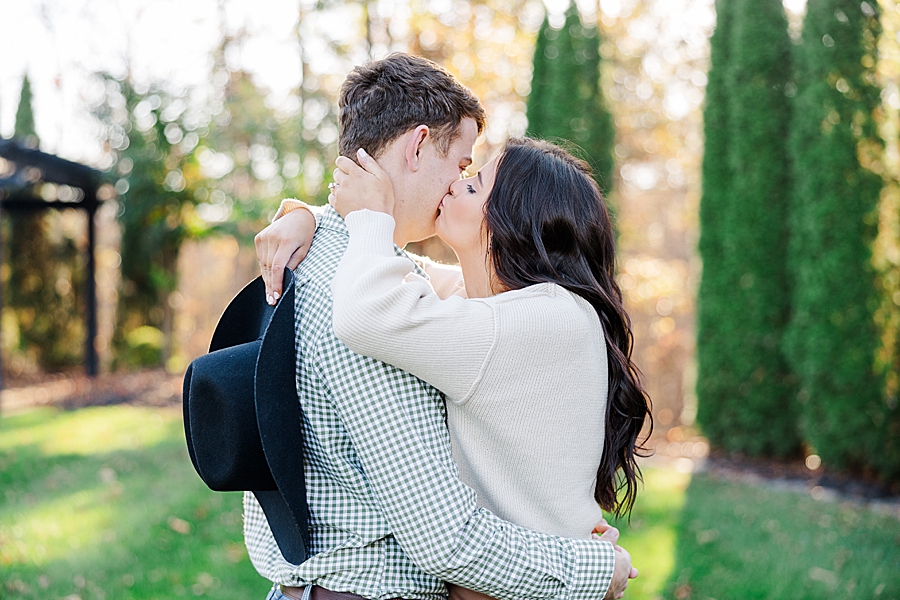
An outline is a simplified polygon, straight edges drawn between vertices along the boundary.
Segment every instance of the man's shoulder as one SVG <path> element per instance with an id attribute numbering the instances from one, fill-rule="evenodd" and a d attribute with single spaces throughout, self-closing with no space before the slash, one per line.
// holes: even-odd
<path id="1" fill-rule="evenodd" d="M 295 317 L 297 341 L 306 352 L 317 347 L 332 334 L 332 311 L 331 284 L 338 265 L 347 247 L 349 236 L 343 221 L 331 207 L 326 207 L 320 214 L 316 231 L 308 253 L 301 263 L 294 269 L 295 295 Z"/>
<path id="2" fill-rule="evenodd" d="M 347 247 L 349 240 L 349 236 L 346 230 L 335 227 L 326 222 L 318 227 L 307 255 L 295 271 L 299 285 L 310 283 L 314 285 L 324 286 L 329 289 L 337 267 Z"/>

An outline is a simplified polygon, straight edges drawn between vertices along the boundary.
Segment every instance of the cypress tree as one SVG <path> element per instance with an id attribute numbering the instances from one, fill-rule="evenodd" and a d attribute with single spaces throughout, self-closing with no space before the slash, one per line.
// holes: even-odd
<path id="1" fill-rule="evenodd" d="M 612 152 L 615 138 L 614 126 L 603 97 L 600 80 L 600 34 L 596 24 L 588 26 L 583 25 L 574 2 L 567 11 L 564 27 L 559 30 L 552 28 L 546 16 L 542 25 L 535 48 L 532 87 L 527 104 L 528 132 L 533 137 L 567 140 L 583 151 L 583 156 L 591 165 L 600 188 L 606 195 L 610 191 L 614 164 Z"/>
<path id="2" fill-rule="evenodd" d="M 791 115 L 791 105 L 785 89 L 791 75 L 791 45 L 782 0 L 737 0 L 735 8 L 731 64 L 728 72 L 730 119 L 728 129 L 731 139 L 729 158 L 732 170 L 731 195 L 725 221 L 727 269 L 735 286 L 732 291 L 729 310 L 735 338 L 732 370 L 737 391 L 728 401 L 737 432 L 731 446 L 746 453 L 784 456 L 799 449 L 794 379 L 782 350 L 782 341 L 789 317 L 790 288 L 787 270 L 788 213 L 791 184 L 787 147 Z"/>
<path id="3" fill-rule="evenodd" d="M 548 91 L 552 83 L 551 70 L 551 61 L 557 59 L 559 51 L 555 43 L 558 36 L 558 31 L 551 28 L 549 22 L 549 16 L 546 14 L 538 34 L 533 57 L 533 68 L 530 93 L 527 100 L 526 111 L 529 135 L 540 137 L 539 133 L 543 127 L 548 104 Z"/>
<path id="4" fill-rule="evenodd" d="M 729 295 L 732 288 L 725 265 L 724 218 L 729 203 L 732 175 L 728 158 L 729 150 L 728 117 L 729 109 L 726 73 L 730 63 L 734 0 L 716 0 L 716 27 L 710 41 L 710 67 L 703 114 L 705 139 L 702 163 L 702 190 L 699 219 L 700 228 L 699 251 L 703 265 L 698 293 L 697 312 L 697 395 L 698 399 L 697 420 L 710 442 L 715 446 L 722 447 L 730 439 L 731 424 L 724 411 L 728 400 L 736 392 L 731 369 L 732 336 L 728 333 Z"/>
<path id="5" fill-rule="evenodd" d="M 787 217 L 790 175 L 786 149 L 791 109 L 785 92 L 790 70 L 790 45 L 785 14 L 780 0 L 719 0 L 719 22 L 713 43 L 714 61 L 708 91 L 705 126 L 707 137 L 704 161 L 704 193 L 701 206 L 701 254 L 705 263 L 700 297 L 698 417 L 712 443 L 727 450 L 756 455 L 788 455 L 799 448 L 792 375 L 780 348 L 789 313 L 789 297 L 786 267 Z"/>
<path id="6" fill-rule="evenodd" d="M 871 247 L 876 231 L 875 213 L 882 185 L 880 178 L 860 164 L 860 158 L 880 149 L 873 113 L 879 102 L 879 90 L 874 86 L 875 46 L 879 31 L 876 1 L 821 0 L 808 4 L 801 43 L 797 52 L 798 92 L 791 144 L 795 173 L 794 197 L 791 210 L 792 239 L 790 248 L 794 310 L 786 345 L 800 380 L 801 425 L 808 440 L 826 463 L 842 468 L 874 465 L 885 473 L 900 471 L 897 434 L 885 438 L 890 421 L 898 417 L 884 404 L 882 379 L 875 372 L 875 354 L 878 342 L 873 316 L 877 301 Z"/>
<path id="7" fill-rule="evenodd" d="M 23 79 L 20 95 L 20 100 L 17 109 L 13 137 L 18 139 L 26 145 L 33 148 L 37 148 L 39 144 L 39 140 L 36 132 L 32 101 L 33 97 L 29 78 L 27 73 Z"/>

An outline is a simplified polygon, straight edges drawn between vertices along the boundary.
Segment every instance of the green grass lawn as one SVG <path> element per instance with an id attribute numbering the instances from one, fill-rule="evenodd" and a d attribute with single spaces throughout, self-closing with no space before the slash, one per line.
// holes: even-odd
<path id="1" fill-rule="evenodd" d="M 690 482 L 690 475 L 671 469 L 643 467 L 644 482 L 629 520 L 611 521 L 622 532 L 619 543 L 631 553 L 633 566 L 639 569 L 639 577 L 629 583 L 625 597 L 634 600 L 652 600 L 660 596 L 675 566 L 674 562 L 678 516 L 684 502 L 685 490 Z"/>
<path id="2" fill-rule="evenodd" d="M 142 599 L 204 596 L 220 598 L 263 599 L 269 586 L 250 565 L 241 538 L 241 494 L 209 492 L 192 469 L 184 444 L 180 410 L 115 406 L 65 412 L 43 409 L 0 419 L 0 599 Z"/>
<path id="3" fill-rule="evenodd" d="M 241 495 L 209 492 L 193 471 L 184 446 L 180 410 L 115 406 L 63 411 L 44 409 L 0 418 L 0 600 L 64 598 L 68 600 L 196 597 L 263 599 L 269 586 L 251 567 L 241 539 Z M 854 504 L 816 501 L 808 496 L 762 486 L 725 482 L 703 474 L 692 476 L 668 469 L 645 468 L 645 484 L 630 521 L 617 524 L 641 576 L 629 586 L 626 597 L 635 600 L 821 599 L 825 598 L 900 600 L 900 520 Z"/>
<path id="4" fill-rule="evenodd" d="M 645 485 L 636 503 L 630 524 L 624 521 L 615 523 L 622 533 L 619 543 L 628 549 L 641 576 L 630 584 L 625 597 L 634 600 L 672 599 L 677 600 L 818 600 L 829 598 L 900 600 L 900 519 L 850 502 L 817 501 L 805 494 L 776 489 L 766 484 L 746 484 L 723 481 L 702 473 L 689 476 L 673 470 L 646 468 Z"/>
<path id="5" fill-rule="evenodd" d="M 817 501 L 805 494 L 773 489 L 769 486 L 725 482 L 703 474 L 694 475 L 686 494 L 683 509 L 678 522 L 675 564 L 665 597 L 678 599 L 716 599 L 818 600 L 830 598 L 877 599 L 900 600 L 900 521 L 896 516 L 878 513 L 854 503 L 846 502 Z"/>

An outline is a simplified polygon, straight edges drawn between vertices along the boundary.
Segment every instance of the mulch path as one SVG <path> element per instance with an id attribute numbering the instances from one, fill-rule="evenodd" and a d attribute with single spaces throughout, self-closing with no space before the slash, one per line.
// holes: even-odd
<path id="1" fill-rule="evenodd" d="M 871 501 L 900 501 L 900 482 L 888 485 L 868 474 L 839 471 L 822 467 L 811 471 L 802 459 L 790 460 L 760 459 L 714 453 L 709 456 L 704 466 L 705 471 L 720 478 L 750 482 L 763 481 L 781 487 L 806 489 L 816 499 L 856 499 L 864 502 Z"/>
<path id="2" fill-rule="evenodd" d="M 110 373 L 91 378 L 83 375 L 64 375 L 49 377 L 38 383 L 28 383 L 0 391 L 0 413 L 10 414 L 38 406 L 52 406 L 66 410 L 70 410 L 90 406 L 101 406 L 119 404 L 126 404 L 150 406 L 172 406 L 181 404 L 183 374 L 171 374 L 161 369 L 127 373 Z"/>

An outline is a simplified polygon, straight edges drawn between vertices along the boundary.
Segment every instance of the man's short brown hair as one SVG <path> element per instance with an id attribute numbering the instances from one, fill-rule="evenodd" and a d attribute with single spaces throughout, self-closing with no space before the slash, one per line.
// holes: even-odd
<path id="1" fill-rule="evenodd" d="M 420 124 L 428 126 L 439 152 L 445 157 L 453 140 L 458 136 L 462 120 L 469 117 L 476 121 L 479 134 L 484 129 L 485 112 L 476 96 L 440 66 L 426 59 L 403 53 L 394 53 L 383 59 L 369 62 L 354 68 L 342 85 L 339 100 L 339 153 L 354 159 L 357 149 L 362 148 L 372 156 L 378 157 L 389 143 Z"/>

